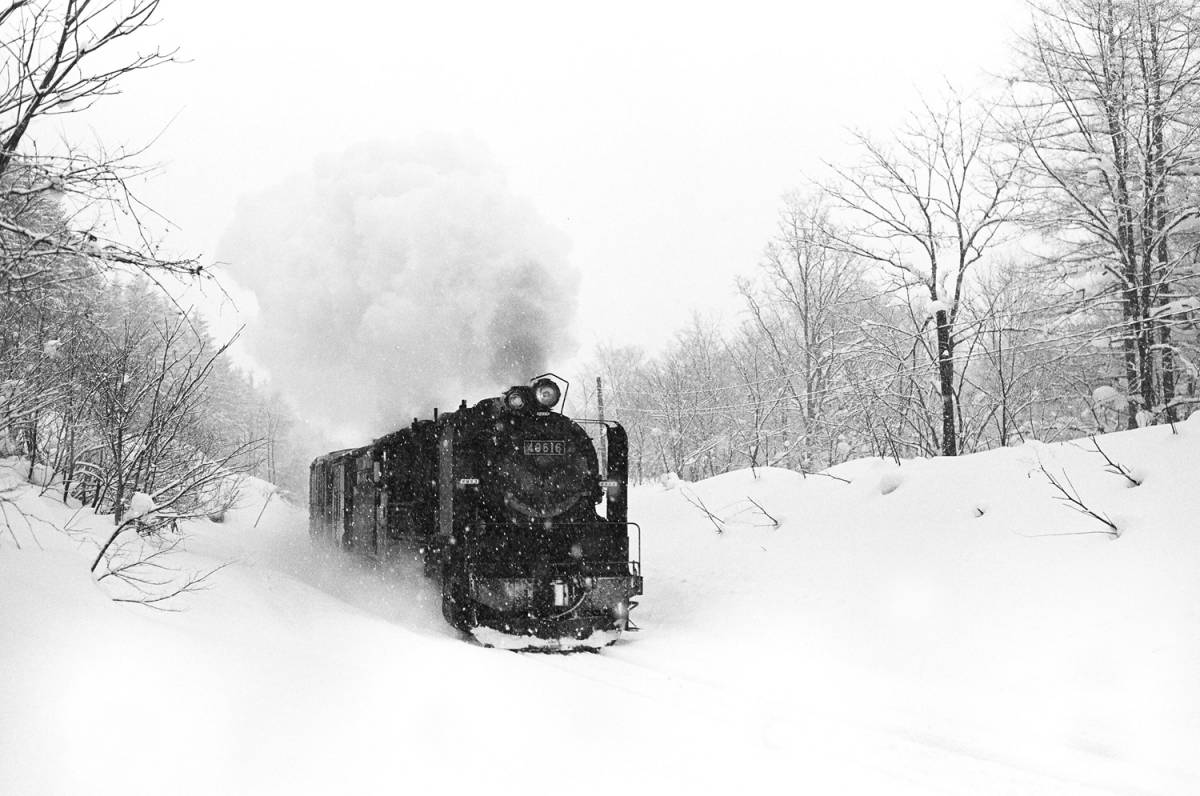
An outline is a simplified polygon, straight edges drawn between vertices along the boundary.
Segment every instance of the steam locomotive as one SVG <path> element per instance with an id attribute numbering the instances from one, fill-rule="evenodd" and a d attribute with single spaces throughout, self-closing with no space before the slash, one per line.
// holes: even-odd
<path id="1" fill-rule="evenodd" d="M 640 569 L 640 528 L 627 520 L 627 439 L 618 423 L 570 419 L 556 409 L 563 392 L 551 373 L 469 407 L 464 400 L 458 410 L 419 420 L 360 448 L 332 452 L 316 459 L 310 467 L 310 532 L 314 540 L 384 561 L 409 554 L 423 559 L 425 575 L 440 581 L 444 617 L 451 625 L 487 645 L 514 648 L 595 648 L 614 642 L 630 625 L 628 615 L 643 587 Z"/>

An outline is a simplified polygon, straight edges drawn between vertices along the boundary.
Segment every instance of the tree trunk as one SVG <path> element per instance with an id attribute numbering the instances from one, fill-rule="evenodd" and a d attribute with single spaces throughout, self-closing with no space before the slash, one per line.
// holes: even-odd
<path id="1" fill-rule="evenodd" d="M 953 344 L 949 324 L 949 314 L 945 309 L 936 312 L 939 380 L 942 406 L 942 436 L 941 453 L 945 456 L 956 456 L 958 452 L 957 428 L 953 384 L 954 375 Z"/>
<path id="2" fill-rule="evenodd" d="M 117 427 L 114 445 L 114 464 L 115 482 L 114 505 L 114 521 L 118 526 L 123 518 L 124 486 L 123 455 L 123 428 Z"/>
<path id="3" fill-rule="evenodd" d="M 28 448 L 29 462 L 29 480 L 33 479 L 38 456 L 38 433 L 39 411 L 34 411 L 32 415 L 32 420 L 26 430 L 26 440 Z"/>

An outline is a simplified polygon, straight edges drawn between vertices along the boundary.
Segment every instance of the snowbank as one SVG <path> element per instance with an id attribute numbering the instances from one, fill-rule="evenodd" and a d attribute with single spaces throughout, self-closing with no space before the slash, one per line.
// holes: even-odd
<path id="1" fill-rule="evenodd" d="M 1101 437 L 1101 450 L 1132 477 L 1115 472 L 1088 440 L 1053 446 L 1034 444 L 951 460 L 849 462 L 819 476 L 771 469 L 632 491 L 632 516 L 642 525 L 646 594 L 632 618 L 644 629 L 598 655 L 524 655 L 470 645 L 443 624 L 437 592 L 408 564 L 391 573 L 309 549 L 304 515 L 258 482 L 223 524 L 195 523 L 176 567 L 201 569 L 229 562 L 203 593 L 182 596 L 179 614 L 112 602 L 86 570 L 105 518 L 72 518 L 73 535 L 53 531 L 75 514 L 0 467 L 1 493 L 47 522 L 0 535 L 0 793 L 393 793 L 410 787 L 526 794 L 531 787 L 612 787 L 636 793 L 751 789 L 824 793 L 1200 793 L 1200 684 L 1200 541 L 1193 522 L 1200 513 L 1200 421 Z M 1046 476 L 1053 476 L 1117 529 L 1071 508 Z"/>

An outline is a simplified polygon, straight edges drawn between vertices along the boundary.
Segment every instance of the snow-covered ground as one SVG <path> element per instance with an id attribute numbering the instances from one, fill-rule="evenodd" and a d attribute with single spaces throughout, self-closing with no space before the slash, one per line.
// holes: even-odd
<path id="1" fill-rule="evenodd" d="M 918 794 L 1200 794 L 1200 418 L 1172 430 L 1162 426 L 1099 438 L 1103 450 L 1141 485 L 1109 470 L 1088 439 L 1061 446 L 1026 445 L 953 460 L 853 462 L 809 478 L 782 470 L 741 471 L 700 483 L 635 489 L 631 514 L 642 524 L 646 594 L 633 617 L 643 628 L 600 654 L 521 655 L 468 644 L 442 623 L 437 592 L 426 582 L 309 548 L 303 511 L 273 499 L 254 528 L 267 488 L 257 483 L 226 523 L 195 523 L 173 566 L 187 572 L 233 562 L 211 578 L 211 589 L 175 600 L 176 614 L 110 601 L 108 582 L 94 584 L 87 569 L 105 519 L 74 513 L 0 464 L 0 491 L 12 531 L 0 524 L 0 794 L 359 793 L 707 792 Z M 1119 527 L 1120 536 L 1058 499 L 1041 466 Z M 722 519 L 719 534 L 699 503 Z"/>

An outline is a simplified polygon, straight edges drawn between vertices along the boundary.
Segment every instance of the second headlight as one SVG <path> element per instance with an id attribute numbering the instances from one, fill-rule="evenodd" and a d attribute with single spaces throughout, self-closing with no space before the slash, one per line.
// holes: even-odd
<path id="1" fill-rule="evenodd" d="M 537 382 L 533 386 L 535 397 L 538 403 L 544 407 L 550 408 L 556 405 L 561 397 L 561 393 L 557 384 L 548 379 L 542 379 Z"/>

